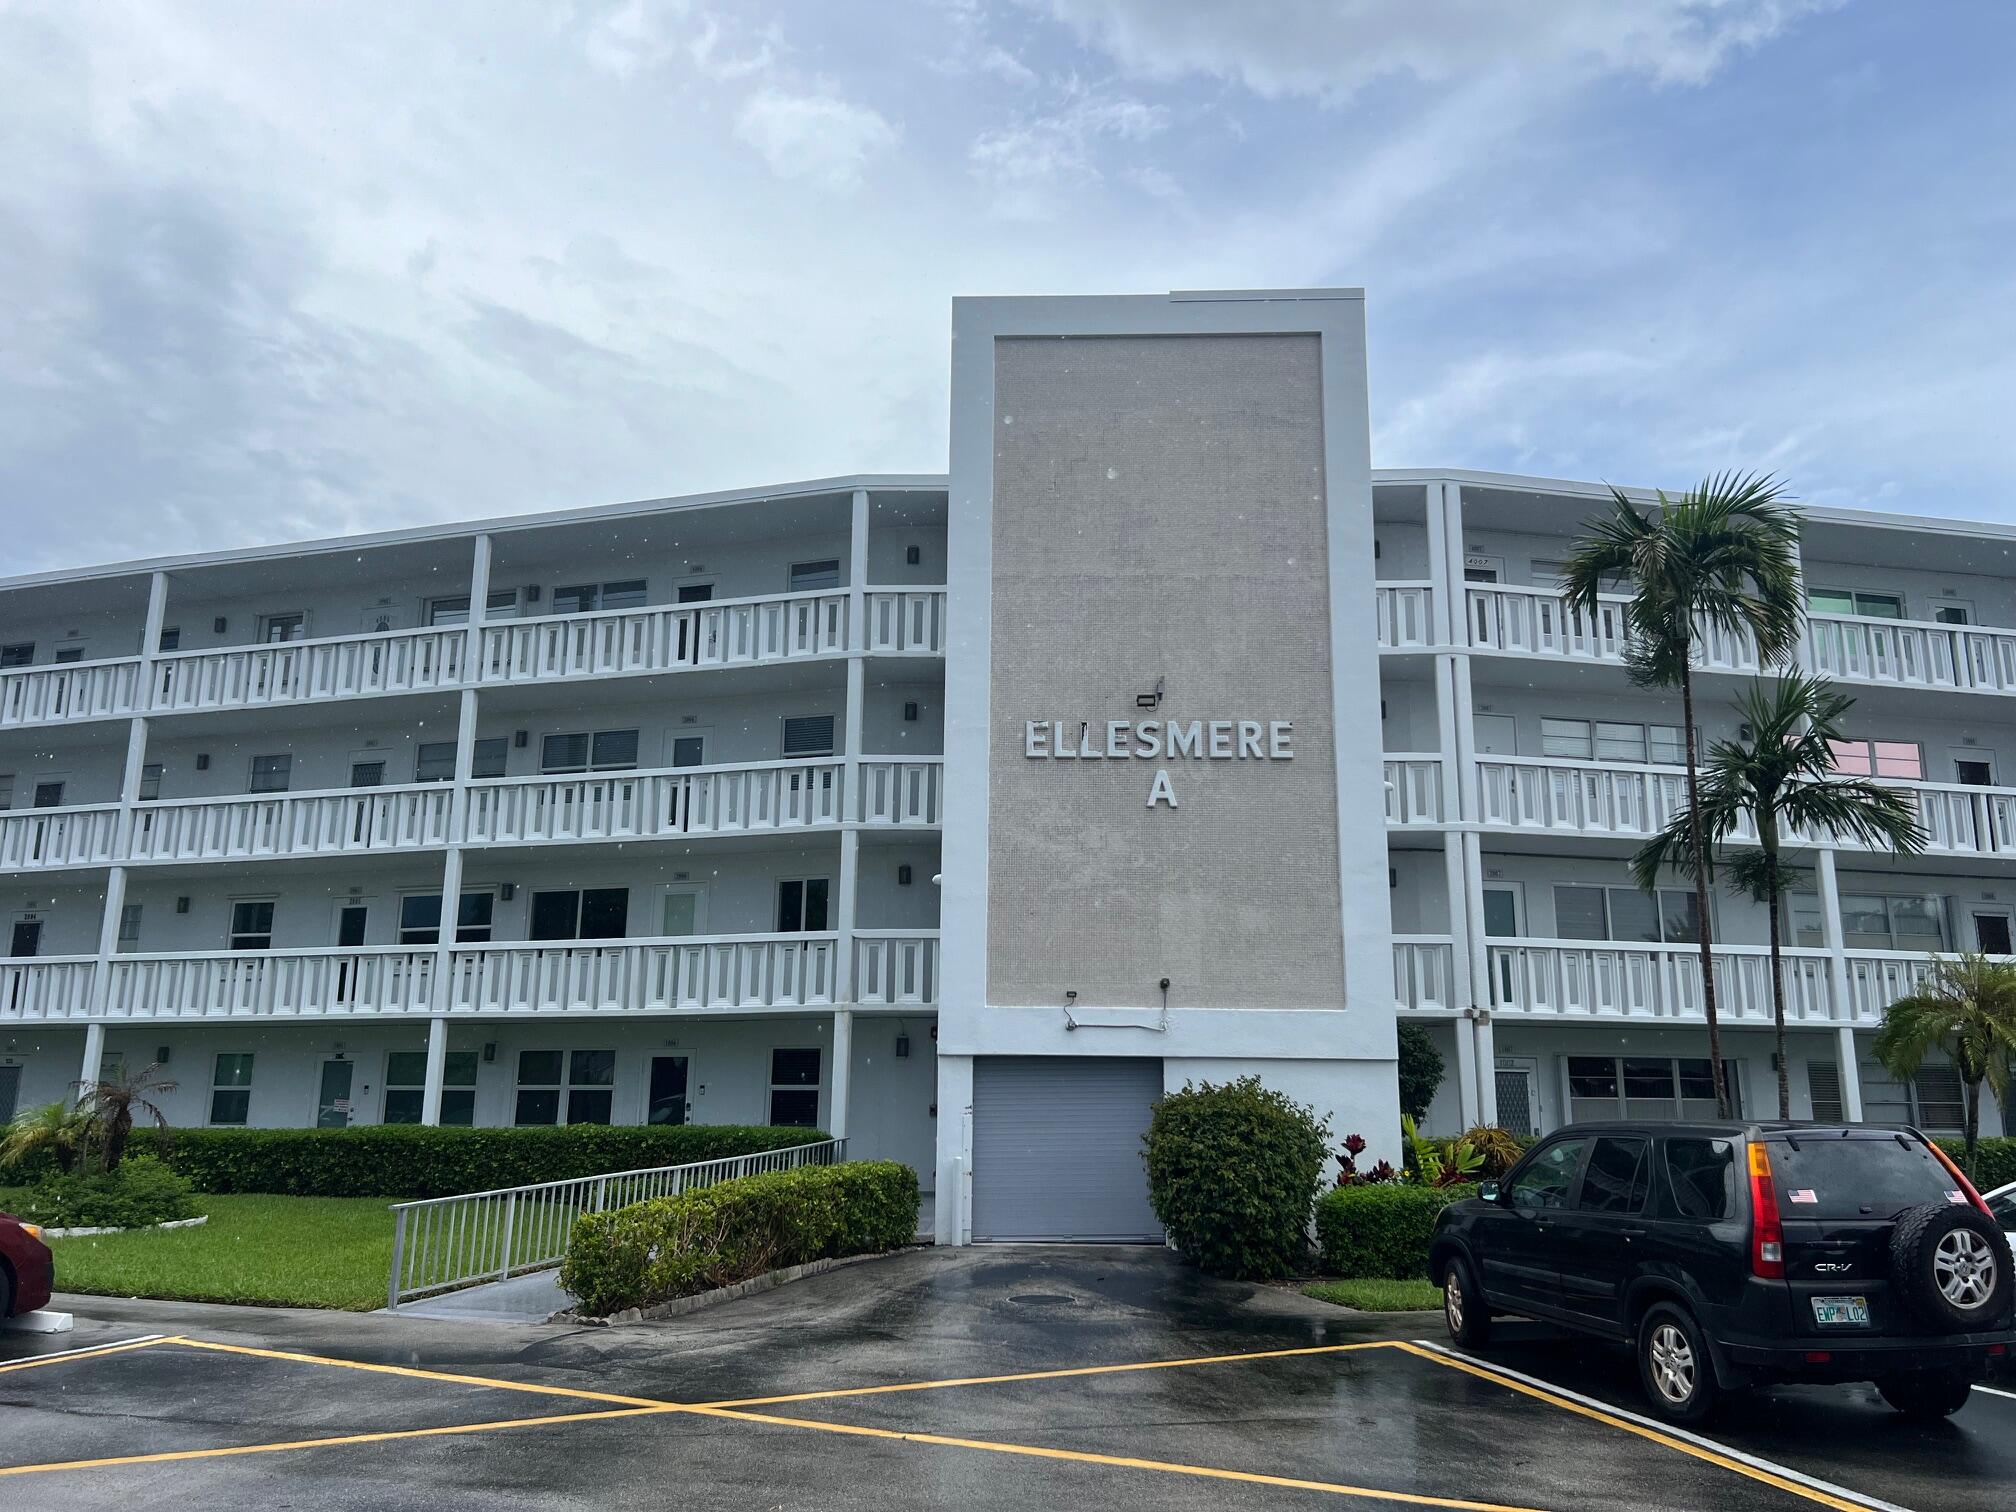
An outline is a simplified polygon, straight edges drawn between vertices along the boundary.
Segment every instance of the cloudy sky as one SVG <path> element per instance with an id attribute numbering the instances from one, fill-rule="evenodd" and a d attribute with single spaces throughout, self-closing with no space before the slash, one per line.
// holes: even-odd
<path id="1" fill-rule="evenodd" d="M 1847 0 L 695 0 L 383 4 L 0 2 L 0 572 L 859 471 L 942 471 L 952 295 L 1362 283 L 1371 319 L 1375 461 L 1682 484 L 1723 465 L 1780 469 L 1807 500 L 2016 519 L 2011 414 L 2016 405 L 2016 4 Z"/>

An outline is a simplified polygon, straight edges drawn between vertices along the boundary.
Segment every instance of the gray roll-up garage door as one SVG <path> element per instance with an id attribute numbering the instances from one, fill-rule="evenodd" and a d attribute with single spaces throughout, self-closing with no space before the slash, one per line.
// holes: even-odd
<path id="1" fill-rule="evenodd" d="M 1142 1143 L 1153 1103 L 1162 1094 L 1163 1070 L 1160 1060 L 1039 1057 L 980 1057 L 974 1064 L 973 1161 L 973 1236 L 975 1240 L 1161 1241 L 1163 1231 L 1149 1204 Z"/>

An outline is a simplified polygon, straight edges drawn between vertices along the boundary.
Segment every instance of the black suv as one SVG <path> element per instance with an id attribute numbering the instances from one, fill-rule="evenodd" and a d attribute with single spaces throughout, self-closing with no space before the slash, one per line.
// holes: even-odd
<path id="1" fill-rule="evenodd" d="M 1545 1138 L 1499 1181 L 1442 1211 L 1431 1241 L 1430 1274 L 1443 1284 L 1449 1333 L 1465 1347 L 1486 1342 L 1493 1313 L 1517 1313 L 1634 1345 L 1645 1392 L 1658 1413 L 1680 1423 L 1707 1418 L 1723 1390 L 1779 1382 L 1873 1381 L 1890 1405 L 1912 1416 L 1943 1417 L 1966 1403 L 1973 1382 L 2009 1357 L 2016 1335 L 2010 1244 L 1960 1170 L 1924 1134 L 1902 1126 L 1732 1123 L 1575 1124 Z"/>

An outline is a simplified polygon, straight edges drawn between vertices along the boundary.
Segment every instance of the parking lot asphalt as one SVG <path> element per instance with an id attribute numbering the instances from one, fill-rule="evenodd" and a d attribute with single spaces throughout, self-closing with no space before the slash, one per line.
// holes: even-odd
<path id="1" fill-rule="evenodd" d="M 1156 1249 L 1019 1248 L 907 1252 L 664 1323 L 616 1329 L 505 1325 L 69 1297 L 78 1328 L 67 1336 L 0 1335 L 0 1504 L 74 1509 L 169 1505 L 348 1508 L 638 1506 L 790 1508 L 1427 1506 L 1488 1509 L 1915 1508 L 1922 1512 L 2009 1507 L 2016 1482 L 2016 1398 L 1983 1394 L 1946 1425 L 1908 1426 L 1864 1388 L 1799 1388 L 1747 1397 L 1699 1439 L 1642 1420 L 1628 1360 L 1516 1323 L 1478 1357 L 1442 1349 L 1438 1318 L 1349 1314 L 1280 1289 L 1209 1282 Z"/>

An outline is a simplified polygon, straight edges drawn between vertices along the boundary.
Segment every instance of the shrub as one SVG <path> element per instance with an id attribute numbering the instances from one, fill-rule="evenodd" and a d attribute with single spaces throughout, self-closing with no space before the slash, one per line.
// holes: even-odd
<path id="1" fill-rule="evenodd" d="M 1479 1124 L 1465 1131 L 1460 1137 L 1460 1142 L 1468 1144 L 1482 1159 L 1477 1173 L 1481 1179 L 1491 1179 L 1503 1176 L 1521 1157 L 1530 1144 L 1503 1127 Z"/>
<path id="2" fill-rule="evenodd" d="M 1975 1186 L 1984 1192 L 2016 1180 L 2016 1137 L 1982 1138 L 1978 1143 L 1975 1167 L 1969 1174 Z M 1937 1142 L 1958 1163 L 1964 1165 L 1964 1142 L 1958 1139 L 1942 1139 Z"/>
<path id="3" fill-rule="evenodd" d="M 1397 1027 L 1399 1101 L 1401 1112 L 1418 1123 L 1424 1119 L 1445 1074 L 1445 1063 L 1428 1030 L 1420 1024 L 1402 1022 Z"/>
<path id="4" fill-rule="evenodd" d="M 1310 1206 L 1327 1159 L 1327 1127 L 1311 1110 L 1249 1076 L 1223 1085 L 1188 1086 L 1157 1101 L 1145 1140 L 1150 1202 L 1178 1250 L 1208 1273 L 1237 1279 L 1275 1277 L 1291 1272 L 1306 1254 Z"/>
<path id="5" fill-rule="evenodd" d="M 1316 1204 L 1316 1224 L 1324 1271 L 1339 1276 L 1414 1279 L 1427 1277 L 1428 1245 L 1437 1216 L 1448 1203 L 1476 1194 L 1475 1186 L 1426 1187 L 1409 1184 L 1354 1185 L 1326 1193 Z"/>
<path id="6" fill-rule="evenodd" d="M 135 1129 L 130 1146 L 134 1155 L 156 1155 L 202 1192 L 334 1197 L 375 1196 L 425 1198 L 633 1169 L 695 1162 L 825 1140 L 825 1133 L 809 1129 L 703 1125 L 657 1126 L 580 1125 L 532 1128 L 449 1128 L 391 1125 L 333 1129 L 178 1129 L 169 1142 L 152 1129 Z M 15 1168 L 27 1179 L 43 1173 L 31 1161 Z"/>
<path id="7" fill-rule="evenodd" d="M 50 1227 L 139 1227 L 197 1216 L 190 1183 L 150 1157 L 130 1157 L 110 1173 L 51 1174 L 30 1192 L 20 1216 Z"/>
<path id="8" fill-rule="evenodd" d="M 916 1172 L 897 1162 L 856 1162 L 753 1176 L 577 1219 L 560 1273 L 561 1286 L 578 1299 L 581 1311 L 594 1316 L 650 1305 L 740 1282 L 770 1271 L 819 1259 L 889 1250 L 914 1240 L 920 1203 Z"/>

